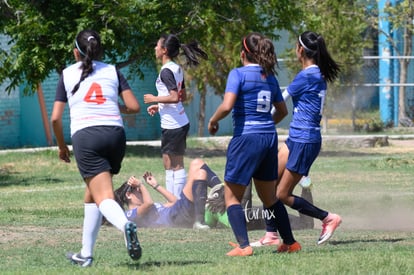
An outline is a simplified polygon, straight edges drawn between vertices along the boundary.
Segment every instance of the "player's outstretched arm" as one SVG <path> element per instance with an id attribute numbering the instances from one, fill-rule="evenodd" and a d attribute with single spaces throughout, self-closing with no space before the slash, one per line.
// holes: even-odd
<path id="1" fill-rule="evenodd" d="M 152 173 L 147 171 L 143 176 L 143 177 L 145 180 L 145 182 L 155 190 L 159 192 L 167 201 L 167 203 L 163 205 L 167 206 L 170 206 L 176 202 L 177 201 L 177 197 L 162 186 L 158 184 L 157 180 L 155 178 L 152 174 Z"/>

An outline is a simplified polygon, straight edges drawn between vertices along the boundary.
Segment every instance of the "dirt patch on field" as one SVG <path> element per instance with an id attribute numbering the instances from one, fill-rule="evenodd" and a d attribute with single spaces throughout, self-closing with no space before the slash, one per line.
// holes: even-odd
<path id="1" fill-rule="evenodd" d="M 392 152 L 397 152 L 395 153 L 402 152 L 414 152 L 414 139 L 408 139 L 406 140 L 390 140 L 390 146 L 387 146 L 389 147 L 383 149 L 387 150 L 388 148 L 389 152 Z"/>

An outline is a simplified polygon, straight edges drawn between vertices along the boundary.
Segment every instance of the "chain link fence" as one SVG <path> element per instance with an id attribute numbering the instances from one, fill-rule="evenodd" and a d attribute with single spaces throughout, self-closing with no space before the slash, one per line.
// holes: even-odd
<path id="1" fill-rule="evenodd" d="M 355 128 L 355 123 L 364 123 L 364 120 L 373 119 L 359 115 L 365 113 L 378 113 L 380 110 L 380 96 L 390 96 L 390 102 L 395 105 L 398 104 L 398 99 L 395 103 L 394 97 L 398 96 L 399 88 L 405 86 L 405 99 L 406 115 L 412 120 L 414 120 L 414 56 L 391 56 L 387 57 L 375 56 L 363 56 L 363 64 L 360 68 L 360 70 L 353 73 L 353 80 L 347 84 L 342 83 L 337 87 L 329 84 L 326 111 L 327 123 L 334 127 L 339 126 L 347 126 Z M 289 75 L 288 60 L 282 59 L 279 62 L 278 77 L 282 90 L 286 88 L 295 75 Z M 409 62 L 406 74 L 407 78 L 406 83 L 400 83 L 400 74 L 402 73 L 399 62 L 402 58 Z M 386 80 L 381 80 L 381 69 L 380 62 L 386 62 L 390 66 L 388 71 L 391 76 Z M 386 91 L 388 91 L 387 95 L 380 95 Z M 398 108 L 398 106 L 393 106 L 393 108 Z"/>

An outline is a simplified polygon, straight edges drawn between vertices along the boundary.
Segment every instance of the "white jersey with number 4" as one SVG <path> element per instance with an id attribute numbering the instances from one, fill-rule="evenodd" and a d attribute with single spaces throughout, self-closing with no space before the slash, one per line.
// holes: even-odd
<path id="1" fill-rule="evenodd" d="M 77 131 L 84 128 L 92 126 L 119 126 L 123 127 L 123 123 L 118 104 L 119 89 L 119 82 L 116 69 L 113 65 L 106 64 L 101 62 L 93 61 L 93 72 L 81 82 L 79 88 L 73 96 L 72 93 L 73 88 L 79 81 L 82 73 L 81 62 L 72 65 L 63 70 L 63 80 L 70 108 L 71 124 L 71 137 Z"/>

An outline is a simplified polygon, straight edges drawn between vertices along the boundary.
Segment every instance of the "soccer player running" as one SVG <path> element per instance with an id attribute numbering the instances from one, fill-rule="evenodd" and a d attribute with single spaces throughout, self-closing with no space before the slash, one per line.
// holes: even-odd
<path id="1" fill-rule="evenodd" d="M 181 44 L 177 36 L 172 34 L 168 34 L 160 37 L 155 48 L 155 54 L 157 59 L 161 61 L 162 65 L 161 69 L 156 81 L 156 87 L 158 92 L 157 96 L 150 94 L 144 94 L 144 103 L 148 104 L 154 103 L 147 108 L 148 114 L 152 116 L 159 112 L 161 120 L 162 135 L 161 138 L 161 149 L 165 173 L 167 190 L 179 197 L 186 181 L 186 172 L 184 166 L 184 157 L 186 146 L 186 140 L 190 125 L 182 103 L 186 98 L 183 68 L 173 60 L 180 54 L 180 48 L 189 66 L 197 66 L 199 62 L 198 58 L 201 57 L 207 60 L 207 54 L 199 48 L 197 43 Z"/>
<path id="2" fill-rule="evenodd" d="M 300 181 L 303 176 L 307 176 L 312 164 L 320 152 L 322 140 L 320 126 L 327 87 L 327 82 L 333 82 L 337 77 L 340 70 L 339 65 L 333 60 L 328 51 L 323 37 L 315 32 L 307 31 L 299 36 L 296 45 L 296 57 L 303 67 L 283 93 L 285 100 L 291 97 L 293 104 L 293 116 L 290 124 L 288 137 L 284 145 L 280 148 L 278 156 L 279 160 L 279 166 L 278 170 L 279 177 L 276 194 L 278 199 L 287 205 L 303 214 L 322 220 L 322 231 L 317 242 L 319 244 L 326 242 L 333 234 L 335 230 L 341 223 L 341 218 L 339 215 L 325 211 L 316 207 L 308 201 L 292 194 L 295 187 Z"/>
<path id="3" fill-rule="evenodd" d="M 123 232 L 129 256 L 136 261 L 141 257 L 141 248 L 137 236 L 135 223 L 128 221 L 122 209 L 114 199 L 112 176 L 119 173 L 126 148 L 126 138 L 121 113 L 136 113 L 140 111 L 140 106 L 123 75 L 113 66 L 99 61 L 103 53 L 99 34 L 92 30 L 84 30 L 77 35 L 75 41 L 74 55 L 77 62 L 63 70 L 62 76 L 58 82 L 51 120 L 59 149 L 59 158 L 66 162 L 70 162 L 70 153 L 64 139 L 62 121 L 62 116 L 67 102 L 70 108 L 70 126 L 73 149 L 79 171 L 86 184 L 84 199 L 84 217 L 82 243 L 82 250 L 78 253 L 68 253 L 67 257 L 70 261 L 83 267 L 91 266 L 93 259 L 93 250 L 102 220 L 102 215 L 117 228 Z M 118 100 L 119 96 L 125 105 L 119 106 Z"/>
<path id="4" fill-rule="evenodd" d="M 292 233 L 286 209 L 282 202 L 277 201 L 275 192 L 277 176 L 278 161 L 277 157 L 278 145 L 278 136 L 274 124 L 281 121 L 287 114 L 287 109 L 277 80 L 275 76 L 275 68 L 277 61 L 273 44 L 271 40 L 258 33 L 251 33 L 241 39 L 241 48 L 240 57 L 243 66 L 232 70 L 228 77 L 223 101 L 209 120 L 208 129 L 211 135 L 215 135 L 219 129 L 219 121 L 224 118 L 232 111 L 233 123 L 233 136 L 228 146 L 224 180 L 225 184 L 225 200 L 228 218 L 238 244 L 233 244 L 234 248 L 225 255 L 232 256 L 249 256 L 254 253 L 249 241 L 243 208 L 240 203 L 246 188 L 252 178 L 259 197 L 263 203 L 263 208 L 273 215 L 269 215 L 268 222 L 273 228 L 277 228 L 284 242 L 283 246 L 286 251 L 300 250 L 300 245 L 295 240 Z M 272 105 L 277 111 L 271 114 Z"/>

